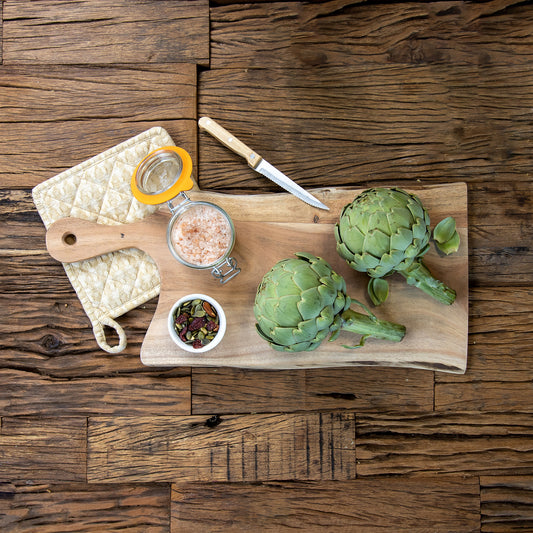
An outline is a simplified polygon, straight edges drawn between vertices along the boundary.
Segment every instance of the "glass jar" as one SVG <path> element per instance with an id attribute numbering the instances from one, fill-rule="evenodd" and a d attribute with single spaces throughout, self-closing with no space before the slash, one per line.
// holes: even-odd
<path id="1" fill-rule="evenodd" d="M 143 203 L 153 205 L 167 203 L 172 216 L 167 228 L 167 244 L 172 255 L 185 266 L 196 269 L 211 269 L 211 274 L 222 283 L 226 283 L 240 272 L 235 259 L 230 257 L 235 241 L 235 229 L 231 218 L 221 207 L 209 202 L 201 201 L 191 201 L 184 191 L 192 189 L 193 183 L 190 177 L 192 170 L 192 162 L 189 154 L 179 147 L 167 146 L 156 150 L 147 155 L 138 165 L 132 177 L 131 186 L 134 196 Z M 181 200 L 177 205 L 173 205 L 173 200 Z"/>

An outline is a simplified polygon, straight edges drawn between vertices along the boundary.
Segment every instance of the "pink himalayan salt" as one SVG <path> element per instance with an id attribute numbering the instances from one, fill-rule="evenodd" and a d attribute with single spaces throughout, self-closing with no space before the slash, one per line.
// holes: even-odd
<path id="1" fill-rule="evenodd" d="M 177 253 L 186 261 L 197 266 L 207 266 L 213 264 L 227 252 L 232 240 L 232 233 L 230 225 L 227 219 L 220 211 L 213 207 L 205 205 L 195 205 L 184 212 L 173 225 L 171 236 L 172 242 Z"/>

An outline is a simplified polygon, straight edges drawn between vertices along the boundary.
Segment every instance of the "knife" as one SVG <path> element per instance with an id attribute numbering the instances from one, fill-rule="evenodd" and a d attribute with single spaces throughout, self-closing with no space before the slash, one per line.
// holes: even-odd
<path id="1" fill-rule="evenodd" d="M 238 139 L 209 117 L 201 117 L 198 122 L 200 129 L 206 131 L 224 145 L 246 160 L 251 168 L 263 175 L 303 201 L 314 207 L 322 209 L 329 210 L 327 206 L 297 184 Z"/>

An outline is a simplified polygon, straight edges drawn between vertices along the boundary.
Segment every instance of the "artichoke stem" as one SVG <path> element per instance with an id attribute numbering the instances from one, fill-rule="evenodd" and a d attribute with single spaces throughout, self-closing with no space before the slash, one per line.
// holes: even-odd
<path id="1" fill-rule="evenodd" d="M 341 315 L 342 322 L 341 329 L 366 336 L 371 336 L 376 338 L 398 342 L 402 340 L 407 329 L 402 325 L 379 319 L 375 317 L 356 312 L 351 309 L 347 309 Z"/>
<path id="2" fill-rule="evenodd" d="M 440 302 L 447 305 L 451 305 L 455 300 L 456 296 L 456 292 L 442 282 L 433 277 L 428 268 L 424 265 L 422 261 L 414 261 L 407 270 L 397 271 L 406 278 L 408 284 L 413 285 L 420 289 Z"/>

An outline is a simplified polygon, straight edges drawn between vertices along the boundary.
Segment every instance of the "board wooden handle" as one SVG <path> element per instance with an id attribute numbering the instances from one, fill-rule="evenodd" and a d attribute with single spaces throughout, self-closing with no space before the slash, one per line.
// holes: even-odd
<path id="1" fill-rule="evenodd" d="M 200 129 L 206 131 L 224 145 L 245 159 L 251 167 L 255 169 L 262 159 L 258 154 L 237 138 L 209 117 L 201 117 L 198 122 Z"/>
<path id="2" fill-rule="evenodd" d="M 67 263 L 84 260 L 118 250 L 135 247 L 147 252 L 153 252 L 150 247 L 161 246 L 160 239 L 165 239 L 165 222 L 160 220 L 161 216 L 156 214 L 138 222 L 127 224 L 107 225 L 76 218 L 63 218 L 51 224 L 46 233 L 46 246 L 51 256 L 56 260 Z"/>

